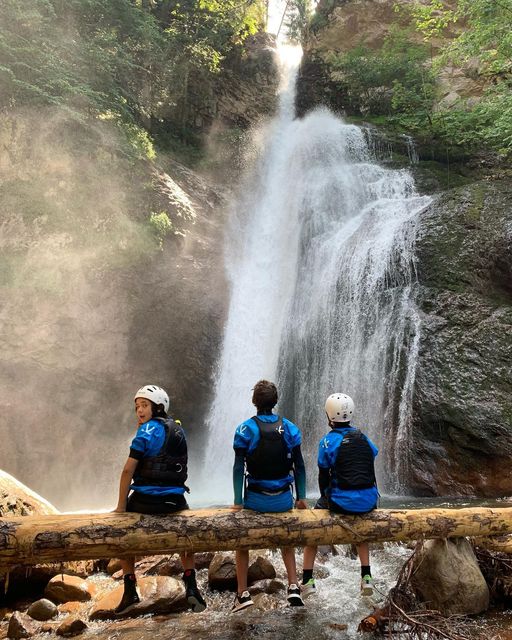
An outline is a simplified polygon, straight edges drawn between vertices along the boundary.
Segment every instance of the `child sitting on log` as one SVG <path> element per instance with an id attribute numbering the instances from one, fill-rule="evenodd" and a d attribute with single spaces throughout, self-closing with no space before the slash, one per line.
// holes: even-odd
<path id="1" fill-rule="evenodd" d="M 319 481 L 320 497 L 314 509 L 329 509 L 332 513 L 351 514 L 360 514 L 369 512 L 376 508 L 379 495 L 376 483 L 374 460 L 379 451 L 370 439 L 350 423 L 354 410 L 354 402 L 350 397 L 342 393 L 335 393 L 328 397 L 325 404 L 325 409 L 331 431 L 321 439 L 318 452 Z M 313 575 L 313 569 L 317 546 L 306 546 L 304 552 L 301 591 L 304 598 L 316 592 L 316 587 Z M 361 567 L 361 596 L 373 596 L 373 580 L 371 574 L 369 547 L 367 542 L 356 545 Z"/>
<path id="2" fill-rule="evenodd" d="M 258 414 L 250 418 L 237 427 L 234 438 L 235 460 L 233 470 L 234 500 L 233 510 L 250 509 L 259 512 L 284 512 L 294 508 L 292 486 L 295 482 L 297 500 L 295 504 L 297 508 L 307 508 L 305 497 L 306 480 L 304 463 L 301 451 L 301 433 L 297 426 L 288 420 L 273 413 L 278 397 L 276 386 L 267 380 L 261 380 L 254 386 L 252 400 Z M 247 581 L 249 554 L 248 550 L 236 550 L 237 594 L 231 611 L 239 611 L 254 604 L 247 589 Z M 303 606 L 296 573 L 295 551 L 293 547 L 281 548 L 289 584 L 287 598 L 290 606 Z M 242 496 L 245 483 L 245 492 Z"/>
<path id="3" fill-rule="evenodd" d="M 134 398 L 136 415 L 138 422 L 138 430 L 131 444 L 129 456 L 121 473 L 118 502 L 115 512 L 134 512 L 146 514 L 168 514 L 189 509 L 184 493 L 189 490 L 185 484 L 187 477 L 187 446 L 184 432 L 179 423 L 168 416 L 169 404 L 168 394 L 160 387 L 153 385 L 146 385 L 137 391 Z M 140 600 L 136 589 L 135 558 L 120 560 L 124 578 L 124 593 L 121 601 L 114 611 L 116 614 L 125 613 L 134 607 Z M 187 601 L 194 612 L 204 611 L 206 604 L 197 587 L 194 566 L 194 555 L 185 553 L 180 555 L 184 570 L 183 579 L 185 584 Z"/>

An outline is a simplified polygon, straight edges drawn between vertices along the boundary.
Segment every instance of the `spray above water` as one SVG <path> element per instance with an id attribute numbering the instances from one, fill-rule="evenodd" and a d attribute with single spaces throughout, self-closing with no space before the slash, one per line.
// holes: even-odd
<path id="1" fill-rule="evenodd" d="M 209 502 L 224 502 L 231 497 L 232 439 L 235 427 L 255 410 L 250 403 L 252 385 L 260 378 L 277 379 L 280 393 L 280 410 L 302 428 L 309 470 L 315 468 L 316 443 L 327 427 L 322 407 L 328 394 L 338 390 L 350 394 L 356 402 L 356 420 L 380 445 L 386 421 L 399 418 L 389 408 L 400 404 L 400 432 L 393 434 L 394 441 L 403 441 L 407 425 L 407 400 L 399 401 L 402 390 L 413 385 L 419 323 L 411 294 L 414 271 L 415 218 L 430 200 L 416 194 L 411 175 L 406 171 L 387 170 L 374 163 L 362 130 L 347 124 L 323 108 L 300 120 L 294 120 L 294 90 L 298 57 L 284 68 L 278 114 L 265 133 L 259 164 L 235 209 L 226 248 L 226 264 L 231 286 L 231 300 L 216 381 L 215 397 L 208 421 L 210 431 L 205 464 Z"/>

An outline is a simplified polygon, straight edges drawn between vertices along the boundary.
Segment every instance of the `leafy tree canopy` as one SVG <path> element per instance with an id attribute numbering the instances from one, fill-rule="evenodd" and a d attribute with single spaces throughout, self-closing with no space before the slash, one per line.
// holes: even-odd
<path id="1" fill-rule="evenodd" d="M 32 0 L 28 3 L 23 0 L 3 0 L 0 4 L 0 112 L 35 105 L 55 105 L 82 121 L 92 117 L 115 121 L 124 127 L 125 134 L 139 151 L 148 147 L 143 141 L 144 133 L 132 127 L 143 128 L 153 112 L 154 104 L 165 102 L 175 104 L 188 91 L 188 78 L 191 71 L 208 75 L 218 72 L 222 59 L 248 35 L 255 32 L 262 25 L 264 0 L 124 0 Z"/>

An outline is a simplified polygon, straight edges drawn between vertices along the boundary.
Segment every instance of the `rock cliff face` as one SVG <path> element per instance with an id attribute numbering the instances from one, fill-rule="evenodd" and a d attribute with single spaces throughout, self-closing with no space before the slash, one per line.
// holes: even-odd
<path id="1" fill-rule="evenodd" d="M 379 50 L 394 28 L 406 28 L 411 25 L 407 12 L 399 10 L 411 3 L 407 0 L 320 0 L 317 9 L 317 19 L 304 45 L 304 54 L 298 83 L 297 106 L 300 115 L 321 104 L 348 115 L 360 115 L 352 110 L 340 80 L 339 73 L 332 69 L 332 55 L 347 53 L 361 44 L 374 51 Z M 437 108 L 448 108 L 460 99 L 468 99 L 470 103 L 478 102 L 491 79 L 482 74 L 474 61 L 462 68 L 450 65 L 441 70 L 437 90 Z M 455 27 L 450 27 L 431 41 L 431 54 L 435 55 L 456 34 Z M 415 42 L 422 42 L 422 35 L 411 31 L 409 37 Z M 454 8 L 456 1 L 444 2 L 449 8 Z M 419 0 L 424 4 L 430 4 L 429 0 Z"/>
<path id="2" fill-rule="evenodd" d="M 159 115 L 181 126 L 185 126 L 200 135 L 208 132 L 213 124 L 222 126 L 246 128 L 262 118 L 273 114 L 276 108 L 276 92 L 278 84 L 278 73 L 275 57 L 275 38 L 269 34 L 261 33 L 247 38 L 242 49 L 235 50 L 223 63 L 221 72 L 213 82 L 206 82 L 201 78 L 189 77 L 189 92 L 187 104 L 179 100 L 174 108 L 164 104 Z"/>
<path id="3" fill-rule="evenodd" d="M 419 300 L 422 316 L 421 342 L 414 398 L 411 444 L 413 454 L 409 480 L 412 490 L 425 495 L 459 495 L 500 496 L 512 494 L 512 474 L 510 462 L 512 450 L 512 187 L 509 181 L 476 183 L 442 193 L 422 216 L 420 234 L 417 245 Z"/>

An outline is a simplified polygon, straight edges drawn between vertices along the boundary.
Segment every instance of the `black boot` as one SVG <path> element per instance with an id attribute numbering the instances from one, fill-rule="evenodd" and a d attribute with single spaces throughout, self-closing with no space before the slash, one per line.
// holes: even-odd
<path id="1" fill-rule="evenodd" d="M 198 613 L 204 611 L 207 605 L 198 588 L 196 582 L 195 569 L 184 571 L 183 580 L 185 584 L 186 592 L 186 598 L 189 605 L 190 605 L 193 612 Z"/>
<path id="2" fill-rule="evenodd" d="M 135 574 L 126 574 L 124 577 L 124 592 L 120 603 L 114 610 L 115 614 L 127 613 L 129 611 L 140 601 L 136 588 L 136 578 Z"/>

